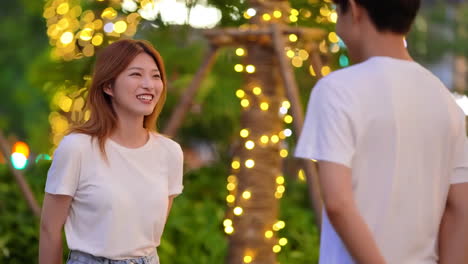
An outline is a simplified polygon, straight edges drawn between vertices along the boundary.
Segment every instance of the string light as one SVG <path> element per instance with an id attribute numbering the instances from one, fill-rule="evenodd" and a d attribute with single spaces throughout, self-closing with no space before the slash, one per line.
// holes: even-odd
<path id="1" fill-rule="evenodd" d="M 289 41 L 292 42 L 297 42 L 298 38 L 296 34 L 290 34 L 289 37 Z"/>
<path id="2" fill-rule="evenodd" d="M 249 134 L 250 134 L 248 129 L 242 129 L 240 132 L 240 136 L 243 138 L 245 138 L 249 136 Z"/>
<path id="3" fill-rule="evenodd" d="M 246 55 L 246 53 L 244 49 L 242 48 L 237 48 L 235 52 L 237 56 L 242 56 Z"/>
<path id="4" fill-rule="evenodd" d="M 245 96 L 245 92 L 242 90 L 240 89 L 236 91 L 236 96 L 239 98 L 243 98 Z"/>
<path id="5" fill-rule="evenodd" d="M 269 104 L 265 102 L 262 102 L 260 105 L 261 110 L 263 111 L 267 111 L 269 108 Z"/>
<path id="6" fill-rule="evenodd" d="M 240 64 L 236 64 L 234 67 L 234 70 L 237 72 L 242 72 L 244 70 L 244 66 Z"/>
<path id="7" fill-rule="evenodd" d="M 251 150 L 255 147 L 255 143 L 252 141 L 250 140 L 245 143 L 245 147 L 249 150 Z"/>
<path id="8" fill-rule="evenodd" d="M 253 73 L 257 70 L 256 69 L 254 65 L 247 65 L 246 68 L 245 67 L 247 73 Z"/>
<path id="9" fill-rule="evenodd" d="M 271 19 L 271 15 L 266 13 L 265 14 L 264 13 L 262 17 L 264 21 L 270 21 Z"/>
<path id="10" fill-rule="evenodd" d="M 233 213 L 237 216 L 239 216 L 243 214 L 243 209 L 240 207 L 235 207 L 233 211 Z"/>
<path id="11" fill-rule="evenodd" d="M 260 95 L 262 93 L 262 89 L 259 87 L 254 87 L 253 90 L 252 90 L 255 95 Z"/>
<path id="12" fill-rule="evenodd" d="M 252 168 L 256 165 L 255 164 L 254 160 L 250 159 L 249 159 L 245 161 L 245 166 L 248 168 Z"/>
<path id="13" fill-rule="evenodd" d="M 251 192 L 247 191 L 245 191 L 242 193 L 242 197 L 247 200 L 251 198 Z"/>

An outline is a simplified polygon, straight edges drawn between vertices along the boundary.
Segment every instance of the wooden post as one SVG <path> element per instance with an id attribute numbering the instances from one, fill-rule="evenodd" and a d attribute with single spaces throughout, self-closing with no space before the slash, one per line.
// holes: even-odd
<path id="1" fill-rule="evenodd" d="M 218 46 L 211 46 L 208 55 L 200 68 L 196 74 L 190 85 L 182 95 L 180 101 L 173 114 L 172 114 L 166 127 L 163 131 L 164 134 L 170 136 L 175 136 L 192 104 L 193 104 L 193 99 L 201 84 L 203 80 L 208 73 L 212 67 L 214 63 L 218 53 Z"/>
<path id="2" fill-rule="evenodd" d="M 293 125 L 297 135 L 301 133 L 304 120 L 302 106 L 299 96 L 298 88 L 294 76 L 293 70 L 288 62 L 284 50 L 285 50 L 284 37 L 278 24 L 271 24 L 274 47 L 279 61 L 280 71 L 288 99 L 291 103 L 291 113 L 293 117 Z M 302 163 L 307 178 L 309 190 L 309 198 L 316 215 L 317 226 L 320 231 L 322 204 L 320 192 L 318 176 L 317 172 L 312 162 L 308 160 L 303 160 Z"/>
<path id="3" fill-rule="evenodd" d="M 7 160 L 8 167 L 14 176 L 17 183 L 18 184 L 23 195 L 26 200 L 29 207 L 32 211 L 35 216 L 39 218 L 41 214 L 41 210 L 28 184 L 23 174 L 19 171 L 15 169 L 11 163 Z M 10 151 L 11 147 L 9 146 L 8 142 L 0 130 L 0 150 L 5 158 L 6 160 L 11 155 Z"/>

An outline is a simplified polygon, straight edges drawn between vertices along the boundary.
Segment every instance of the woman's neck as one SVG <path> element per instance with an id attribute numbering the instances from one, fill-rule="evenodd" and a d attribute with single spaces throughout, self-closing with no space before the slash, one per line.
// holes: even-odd
<path id="1" fill-rule="evenodd" d="M 143 126 L 144 118 L 125 118 L 119 117 L 117 127 L 110 137 L 112 140 L 118 143 L 123 146 L 130 148 L 137 148 L 145 145 L 149 138 L 149 134 L 147 130 Z"/>

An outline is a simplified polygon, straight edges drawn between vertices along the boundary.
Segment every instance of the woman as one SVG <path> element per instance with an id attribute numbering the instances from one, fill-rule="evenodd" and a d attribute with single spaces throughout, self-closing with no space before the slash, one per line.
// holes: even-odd
<path id="1" fill-rule="evenodd" d="M 166 96 L 166 82 L 164 64 L 159 54 L 148 42 L 133 40 L 120 40 L 106 47 L 98 56 L 95 66 L 92 84 L 89 91 L 87 103 L 91 113 L 89 121 L 71 131 L 61 142 L 54 154 L 54 160 L 48 173 L 41 222 L 39 264 L 54 264 L 62 262 L 62 245 L 61 232 L 64 225 L 68 246 L 71 250 L 67 264 L 84 263 L 88 264 L 107 263 L 123 264 L 136 263 L 159 264 L 156 248 L 159 244 L 163 229 L 174 198 L 182 191 L 182 170 L 183 156 L 180 146 L 173 141 L 156 133 L 155 128 L 157 118 L 163 106 Z"/>

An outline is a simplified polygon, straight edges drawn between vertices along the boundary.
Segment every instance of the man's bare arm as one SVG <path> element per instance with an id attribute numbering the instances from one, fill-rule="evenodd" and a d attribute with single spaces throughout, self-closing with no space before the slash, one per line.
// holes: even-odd
<path id="1" fill-rule="evenodd" d="M 441 224 L 439 236 L 439 264 L 464 264 L 468 263 L 468 183 L 454 184 L 450 188 L 446 207 Z"/>
<path id="2" fill-rule="evenodd" d="M 360 214 L 355 203 L 352 190 L 352 183 L 351 170 L 345 166 L 335 163 L 323 161 L 318 161 L 319 174 L 325 208 L 330 221 L 344 243 L 349 252 L 356 262 L 360 264 L 386 264 L 384 258 L 380 252 L 369 228 Z"/>

